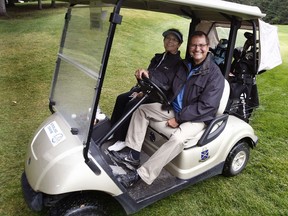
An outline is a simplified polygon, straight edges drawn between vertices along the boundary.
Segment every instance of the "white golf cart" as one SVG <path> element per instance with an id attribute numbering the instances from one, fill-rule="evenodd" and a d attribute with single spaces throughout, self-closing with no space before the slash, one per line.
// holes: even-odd
<path id="1" fill-rule="evenodd" d="M 277 33 L 277 29 L 259 20 L 265 16 L 258 8 L 223 1 L 175 0 L 92 0 L 88 2 L 72 2 L 67 12 L 51 90 L 49 107 L 52 114 L 38 129 L 28 147 L 24 171 L 21 179 L 24 197 L 29 207 L 36 212 L 48 207 L 51 215 L 110 215 L 104 200 L 105 194 L 119 202 L 127 214 L 131 214 L 171 194 L 197 182 L 219 174 L 230 176 L 238 175 L 248 163 L 250 149 L 256 147 L 257 137 L 248 122 L 252 112 L 258 105 L 258 97 L 256 85 L 256 75 L 281 63 Z M 172 27 L 178 27 L 180 19 L 183 26 L 186 22 L 186 38 L 195 30 L 205 31 L 209 36 L 211 43 L 211 50 L 227 81 L 216 118 L 194 140 L 190 140 L 181 154 L 168 164 L 151 186 L 141 181 L 127 189 L 117 181 L 117 175 L 127 172 L 127 168 L 120 165 L 110 157 L 107 148 L 115 142 L 111 137 L 116 129 L 149 97 L 150 93 L 155 91 L 161 96 L 161 90 L 150 80 L 140 83 L 146 95 L 124 116 L 112 127 L 108 115 L 96 123 L 98 106 L 102 100 L 108 101 L 103 94 L 105 83 L 110 77 L 115 75 L 115 68 L 124 70 L 129 61 L 128 55 L 124 63 L 112 57 L 116 35 L 121 32 L 116 26 L 126 24 L 125 17 L 136 11 L 145 19 L 146 14 L 151 12 L 171 14 L 171 18 L 161 22 L 170 22 Z M 168 128 L 162 127 L 161 123 L 151 122 L 147 132 L 140 162 L 147 160 L 167 139 Z M 122 37 L 123 49 L 132 50 L 129 37 L 134 38 L 139 37 L 139 43 L 143 43 L 137 32 L 129 32 L 123 27 L 126 37 Z M 148 25 L 143 22 L 137 27 L 143 37 L 150 34 Z M 269 44 L 263 37 L 263 30 L 269 33 Z M 160 20 L 155 20 L 155 25 L 159 25 L 159 36 L 164 31 L 159 24 Z M 156 44 L 141 44 L 143 49 Z M 269 46 L 273 52 L 265 50 Z M 269 54 L 268 62 L 264 54 Z"/>

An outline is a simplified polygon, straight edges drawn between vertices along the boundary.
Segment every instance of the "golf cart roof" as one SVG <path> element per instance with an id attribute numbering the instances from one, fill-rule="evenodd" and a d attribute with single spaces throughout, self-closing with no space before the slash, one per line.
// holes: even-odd
<path id="1" fill-rule="evenodd" d="M 239 4 L 220 0 L 123 0 L 122 7 L 134 9 L 138 9 L 154 11 L 174 14 L 183 16 L 195 17 L 201 20 L 216 21 L 226 21 L 230 17 L 234 17 L 239 20 L 251 20 L 261 18 L 265 16 L 258 7 Z M 102 2 L 110 4 L 116 4 L 118 0 L 102 0 Z"/>

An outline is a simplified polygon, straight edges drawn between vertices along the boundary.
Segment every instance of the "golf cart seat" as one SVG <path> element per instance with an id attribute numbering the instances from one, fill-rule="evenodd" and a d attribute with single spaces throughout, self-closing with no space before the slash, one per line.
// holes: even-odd
<path id="1" fill-rule="evenodd" d="M 201 146 L 203 146 L 218 137 L 224 129 L 228 118 L 228 114 L 224 114 L 228 101 L 230 92 L 230 88 L 229 84 L 227 80 L 225 80 L 225 84 L 224 89 L 218 110 L 215 119 L 192 139 L 185 143 L 185 149 L 191 148 L 192 147 L 196 145 Z M 150 132 L 145 135 L 150 137 L 149 138 L 153 143 L 153 140 L 156 141 L 155 133 L 158 134 L 164 138 L 163 142 L 167 141 L 174 130 L 173 128 L 166 126 L 166 122 L 160 122 L 150 121 L 149 130 L 150 128 Z"/>

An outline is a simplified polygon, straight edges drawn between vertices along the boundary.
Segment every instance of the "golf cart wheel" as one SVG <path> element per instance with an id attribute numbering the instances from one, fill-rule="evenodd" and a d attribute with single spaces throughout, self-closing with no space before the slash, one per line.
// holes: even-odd
<path id="1" fill-rule="evenodd" d="M 105 209 L 103 204 L 98 200 L 94 198 L 87 196 L 79 195 L 81 196 L 73 196 L 63 200 L 58 203 L 54 207 L 50 209 L 50 216 L 101 216 L 107 216 L 109 215 L 107 211 Z"/>
<path id="2" fill-rule="evenodd" d="M 240 141 L 230 152 L 227 158 L 226 159 L 223 170 L 223 175 L 229 177 L 234 176 L 240 173 L 246 166 L 249 159 L 250 152 L 250 148 L 248 143 L 244 141 Z"/>

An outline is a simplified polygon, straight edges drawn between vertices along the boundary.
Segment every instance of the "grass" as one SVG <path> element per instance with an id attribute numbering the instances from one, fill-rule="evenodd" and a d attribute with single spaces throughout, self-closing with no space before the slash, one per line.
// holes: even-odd
<path id="1" fill-rule="evenodd" d="M 1 102 L 0 117 L 0 215 L 7 216 L 20 215 L 24 216 L 45 215 L 41 213 L 34 213 L 29 210 L 23 200 L 20 183 L 20 177 L 23 170 L 26 148 L 36 129 L 39 125 L 50 113 L 48 109 L 48 99 L 51 80 L 64 18 L 65 7 L 59 3 L 55 9 L 51 9 L 44 3 L 43 10 L 39 11 L 36 4 L 21 4 L 15 9 L 8 9 L 9 18 L 0 18 L 0 98 Z M 233 178 L 218 176 L 199 183 L 158 202 L 142 210 L 134 215 L 140 216 L 149 215 L 153 216 L 164 215 L 174 216 L 201 215 L 288 215 L 288 160 L 288 121 L 287 100 L 288 84 L 288 26 L 279 26 L 279 34 L 283 64 L 272 70 L 258 76 L 258 88 L 261 106 L 252 116 L 251 123 L 259 138 L 258 147 L 251 152 L 251 157 L 247 167 L 241 175 Z M 156 50 L 161 50 L 161 44 L 152 50 L 133 46 L 124 49 L 122 41 L 132 38 L 128 35 L 116 39 L 117 50 L 124 50 L 121 56 L 112 55 L 112 58 L 119 58 L 118 62 L 124 62 L 128 55 L 135 58 L 124 65 L 126 69 L 120 67 L 106 77 L 106 81 L 112 82 L 110 86 L 105 85 L 103 91 L 107 95 L 102 100 L 104 109 L 111 113 L 112 107 L 108 106 L 109 102 L 113 102 L 117 93 L 127 90 L 134 82 L 132 74 L 137 67 L 145 67 Z M 160 41 L 159 32 L 174 25 L 174 23 L 166 23 L 157 29 L 151 29 L 147 35 L 137 35 L 144 41 Z M 134 28 L 144 20 L 150 23 L 155 14 L 140 19 L 135 12 L 129 11 L 127 21 L 133 18 L 135 26 L 127 24 L 128 28 Z M 157 19 L 159 23 L 168 18 L 160 15 Z M 181 22 L 176 25 L 181 27 Z M 118 215 L 124 215 L 120 211 Z"/>

